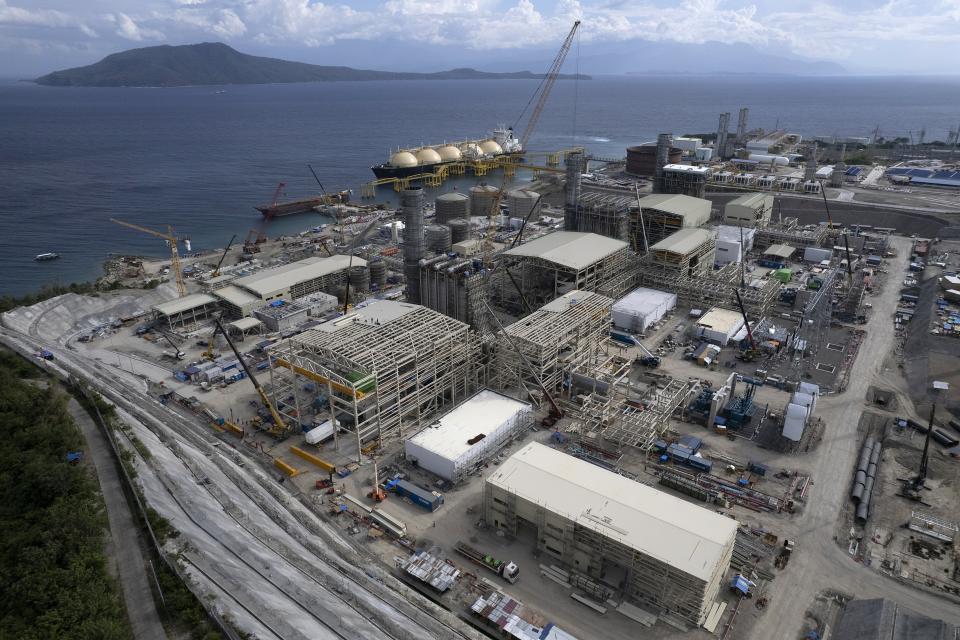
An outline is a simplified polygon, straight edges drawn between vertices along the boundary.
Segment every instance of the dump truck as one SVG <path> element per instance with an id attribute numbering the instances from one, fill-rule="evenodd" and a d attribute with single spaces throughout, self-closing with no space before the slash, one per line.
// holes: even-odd
<path id="1" fill-rule="evenodd" d="M 467 558 L 472 562 L 489 570 L 497 574 L 510 583 L 516 583 L 519 576 L 519 568 L 514 562 L 505 562 L 483 553 L 464 542 L 458 541 L 453 549 Z"/>

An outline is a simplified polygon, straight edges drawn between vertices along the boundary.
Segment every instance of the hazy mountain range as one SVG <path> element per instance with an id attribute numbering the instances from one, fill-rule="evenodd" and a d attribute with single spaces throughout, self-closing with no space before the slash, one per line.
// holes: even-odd
<path id="1" fill-rule="evenodd" d="M 324 66 L 244 54 L 222 43 L 201 43 L 190 45 L 172 46 L 168 45 L 134 49 L 110 55 L 95 64 L 53 72 L 36 79 L 37 84 L 57 86 L 118 86 L 141 87 L 204 85 L 287 83 L 332 81 L 453 79 L 460 80 L 493 79 L 539 79 L 544 76 L 527 71 L 513 72 L 484 72 L 469 68 L 460 68 L 432 73 L 365 70 L 342 66 Z M 560 78 L 569 78 L 574 76 L 564 75 Z M 584 80 L 590 77 L 581 75 Z"/>

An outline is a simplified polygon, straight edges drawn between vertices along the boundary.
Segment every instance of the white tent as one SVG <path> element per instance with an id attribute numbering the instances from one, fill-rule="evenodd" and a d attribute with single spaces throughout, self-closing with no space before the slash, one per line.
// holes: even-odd
<path id="1" fill-rule="evenodd" d="M 612 308 L 612 316 L 613 324 L 618 328 L 629 332 L 642 333 L 652 324 L 661 319 L 667 312 L 676 307 L 677 297 L 675 293 L 645 288 L 638 288 L 614 304 Z"/>

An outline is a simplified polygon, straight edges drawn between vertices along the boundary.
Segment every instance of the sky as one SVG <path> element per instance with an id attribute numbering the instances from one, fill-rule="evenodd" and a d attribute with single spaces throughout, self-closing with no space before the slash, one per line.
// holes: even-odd
<path id="1" fill-rule="evenodd" d="M 444 70 L 468 58 L 476 68 L 529 61 L 532 68 L 548 60 L 576 19 L 583 20 L 579 43 L 584 52 L 615 45 L 620 53 L 643 41 L 673 45 L 701 45 L 715 42 L 750 47 L 756 51 L 794 59 L 831 61 L 854 73 L 949 73 L 960 56 L 960 0 L 683 0 L 672 2 L 655 0 L 201 0 L 0 0 L 0 77 L 30 77 L 60 68 L 90 64 L 111 53 L 141 46 L 222 41 L 244 52 L 322 64 L 339 64 L 397 70 Z"/>

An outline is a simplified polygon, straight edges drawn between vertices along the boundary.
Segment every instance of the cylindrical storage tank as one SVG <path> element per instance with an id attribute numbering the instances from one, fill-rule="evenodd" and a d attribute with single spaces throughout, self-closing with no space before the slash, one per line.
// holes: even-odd
<path id="1" fill-rule="evenodd" d="M 632 175 L 641 176 L 654 176 L 656 172 L 657 148 L 655 143 L 635 146 L 627 148 L 627 155 L 626 172 Z M 675 148 L 671 148 L 668 154 L 668 164 L 675 164 L 680 163 L 682 156 L 682 150 Z"/>
<path id="2" fill-rule="evenodd" d="M 708 162 L 712 159 L 713 153 L 713 149 L 709 147 L 698 147 L 695 151 L 695 159 L 699 162 Z"/>
<path id="3" fill-rule="evenodd" d="M 507 203 L 511 216 L 535 221 L 539 218 L 540 200 L 540 194 L 534 191 L 525 189 L 513 189 L 505 194 Z"/>
<path id="4" fill-rule="evenodd" d="M 365 266 L 353 266 L 350 270 L 350 281 L 351 289 L 354 289 L 358 291 L 370 291 L 370 274 L 368 268 Z"/>
<path id="5" fill-rule="evenodd" d="M 790 163 L 788 157 L 769 154 L 763 154 L 751 153 L 747 156 L 749 160 L 758 162 L 760 165 L 767 166 L 786 166 Z"/>
<path id="6" fill-rule="evenodd" d="M 446 252 L 450 250 L 451 244 L 451 229 L 445 225 L 429 225 L 425 227 L 425 243 L 428 248 L 437 252 Z"/>
<path id="7" fill-rule="evenodd" d="M 451 233 L 451 242 L 456 243 L 463 242 L 469 238 L 470 224 L 467 219 L 455 219 L 448 222 L 447 225 L 450 229 Z"/>
<path id="8" fill-rule="evenodd" d="M 437 197 L 435 201 L 436 221 L 439 224 L 445 224 L 452 220 L 461 218 L 466 219 L 470 217 L 470 197 L 464 193 L 456 192 L 451 192 Z"/>
<path id="9" fill-rule="evenodd" d="M 498 189 L 492 185 L 481 184 L 470 189 L 470 203 L 469 208 L 471 215 L 487 217 L 493 214 L 498 214 L 499 211 L 493 212 L 493 205 L 497 195 Z"/>
<path id="10" fill-rule="evenodd" d="M 383 288 L 386 282 L 387 271 L 386 263 L 381 259 L 370 261 L 369 264 L 370 280 L 372 285 L 377 285 L 378 288 Z"/>

